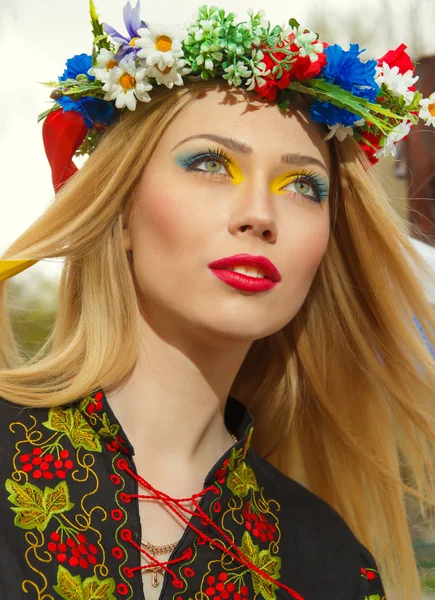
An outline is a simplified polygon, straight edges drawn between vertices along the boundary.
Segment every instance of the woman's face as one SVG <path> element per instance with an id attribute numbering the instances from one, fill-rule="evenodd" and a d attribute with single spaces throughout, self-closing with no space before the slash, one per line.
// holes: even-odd
<path id="1" fill-rule="evenodd" d="M 164 133 L 142 175 L 129 228 L 125 232 L 126 249 L 131 249 L 140 302 L 145 319 L 153 326 L 215 344 L 225 340 L 253 341 L 276 332 L 292 320 L 302 306 L 327 246 L 329 234 L 329 153 L 321 131 L 299 112 L 283 114 L 277 107 L 249 92 L 232 90 L 230 103 L 225 90 L 216 88 L 197 99 L 177 116 Z M 207 266 L 214 261 L 239 254 L 265 257 L 274 264 L 281 277 L 279 282 L 266 282 L 270 289 L 263 291 L 247 291 L 225 282 L 218 275 L 228 276 L 229 272 L 216 271 Z M 234 273 L 228 277 L 249 285 L 253 279 Z"/>

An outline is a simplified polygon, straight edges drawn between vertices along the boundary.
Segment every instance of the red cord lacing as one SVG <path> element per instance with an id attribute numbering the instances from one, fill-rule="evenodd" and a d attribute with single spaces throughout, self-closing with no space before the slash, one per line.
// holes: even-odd
<path id="1" fill-rule="evenodd" d="M 214 485 L 204 488 L 202 491 L 187 498 L 174 498 L 155 488 L 145 479 L 130 469 L 127 462 L 122 460 L 122 469 L 128 473 L 144 488 L 150 490 L 154 494 L 148 496 L 140 494 L 128 494 L 128 498 L 136 498 L 160 500 L 182 520 L 187 525 L 197 533 L 200 538 L 206 540 L 258 574 L 286 590 L 291 596 L 297 600 L 304 600 L 304 598 L 294 590 L 270 576 L 253 563 L 241 551 L 237 546 L 210 518 L 201 508 L 195 498 L 202 496 L 210 490 L 215 493 L 219 493 L 219 489 Z M 176 575 L 167 565 L 176 563 L 186 558 L 184 553 L 178 558 L 171 560 L 161 562 L 134 541 L 130 534 L 126 540 L 130 542 L 134 547 L 149 558 L 155 564 L 144 565 L 130 568 L 130 573 L 158 566 L 162 567 L 174 580 L 178 579 Z M 230 545 L 238 553 L 235 554 L 218 541 L 211 538 L 205 533 L 201 531 L 181 514 L 173 505 L 176 505 L 181 511 L 193 515 L 198 511 L 202 522 L 212 526 Z M 181 502 L 192 501 L 196 508 L 196 512 L 181 505 Z M 118 462 L 119 469 L 121 467 Z"/>

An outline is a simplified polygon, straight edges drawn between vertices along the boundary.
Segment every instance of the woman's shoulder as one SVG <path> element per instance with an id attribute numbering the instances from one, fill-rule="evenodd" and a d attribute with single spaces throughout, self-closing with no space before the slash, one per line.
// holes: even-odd
<path id="1" fill-rule="evenodd" d="M 385 597 L 375 559 L 368 549 L 360 542 L 341 515 L 329 504 L 302 484 L 284 474 L 267 460 L 250 448 L 249 461 L 255 475 L 256 482 L 271 510 L 274 504 L 279 518 L 282 535 L 282 559 L 294 561 L 296 556 L 306 556 L 308 560 L 298 562 L 298 570 L 314 573 L 319 564 L 324 563 L 324 569 L 332 579 L 336 579 L 338 586 L 347 581 L 347 589 L 352 590 L 350 597 L 358 600 L 374 594 L 379 594 L 380 600 Z"/>
<path id="2" fill-rule="evenodd" d="M 28 424 L 32 422 L 36 423 L 43 419 L 45 419 L 49 411 L 49 407 L 36 407 L 19 405 L 0 396 L 0 430 L 3 434 L 0 438 L 1 439 L 7 431 L 13 432 L 15 424 L 19 425 L 22 423 Z"/>

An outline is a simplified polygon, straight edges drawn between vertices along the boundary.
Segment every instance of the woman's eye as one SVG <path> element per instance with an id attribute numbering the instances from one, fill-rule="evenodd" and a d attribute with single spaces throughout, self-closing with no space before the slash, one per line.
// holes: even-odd
<path id="1" fill-rule="evenodd" d="M 205 159 L 202 159 L 193 164 L 189 165 L 191 170 L 200 171 L 204 173 L 209 173 L 215 175 L 228 175 L 228 171 L 223 163 L 219 160 L 215 158 L 209 158 Z M 204 168 L 200 168 L 202 164 Z"/>
<path id="2" fill-rule="evenodd" d="M 294 191 L 298 193 L 303 196 L 317 200 L 319 196 L 318 192 L 317 187 L 314 183 L 311 183 L 303 179 L 295 180 L 283 188 L 281 189 L 289 189 L 289 191 Z"/>

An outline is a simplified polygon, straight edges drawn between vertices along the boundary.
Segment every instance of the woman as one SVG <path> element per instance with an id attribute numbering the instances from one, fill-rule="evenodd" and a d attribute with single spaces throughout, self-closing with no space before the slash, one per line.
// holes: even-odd
<path id="1" fill-rule="evenodd" d="M 57 101 L 44 124 L 44 137 L 57 195 L 50 207 L 5 253 L 0 272 L 4 280 L 40 259 L 65 256 L 55 328 L 41 352 L 27 361 L 20 354 L 6 310 L 6 288 L 2 283 L 0 396 L 2 463 L 0 581 L 6 598 L 149 598 L 359 600 L 418 598 L 419 582 L 405 512 L 405 495 L 420 498 L 423 511 L 434 505 L 433 476 L 435 368 L 411 317 L 416 315 L 433 344 L 435 319 L 403 251 L 419 260 L 407 238 L 407 223 L 400 220 L 369 167 L 391 145 L 416 106 L 389 121 L 360 122 L 370 108 L 367 93 L 370 69 L 377 98 L 389 99 L 381 81 L 391 61 L 373 78 L 375 66 L 361 63 L 366 83 L 349 91 L 326 78 L 336 53 L 293 22 L 291 32 L 268 28 L 262 14 L 250 15 L 249 25 L 236 26 L 231 17 L 204 7 L 181 45 L 172 29 L 148 25 L 128 3 L 124 12 L 128 37 L 100 23 L 91 2 L 95 47 L 93 67 L 79 68 L 83 55 L 70 62 L 52 95 Z M 217 56 L 200 61 L 194 45 L 213 30 L 221 41 L 250 35 L 266 52 L 249 51 L 250 72 Z M 76 150 L 92 154 L 78 173 L 70 159 Z M 314 78 L 315 105 L 301 81 L 309 81 L 308 69 Z M 282 62 L 282 74 L 267 68 L 272 55 Z M 359 53 L 351 49 L 340 64 L 355 64 Z M 238 86 L 234 69 L 253 86 Z M 279 87 L 293 68 L 300 76 Z M 424 102 L 410 83 L 412 102 Z M 267 54 L 273 35 L 279 51 Z M 218 53 L 210 40 L 204 53 Z"/>

